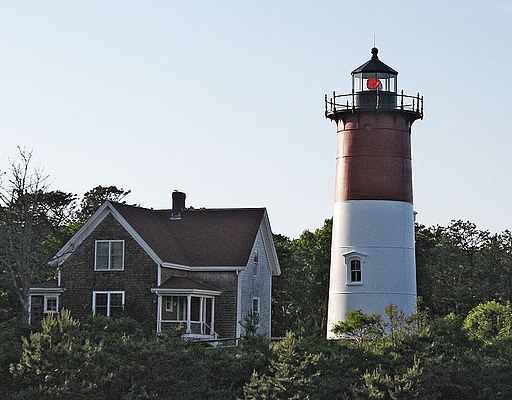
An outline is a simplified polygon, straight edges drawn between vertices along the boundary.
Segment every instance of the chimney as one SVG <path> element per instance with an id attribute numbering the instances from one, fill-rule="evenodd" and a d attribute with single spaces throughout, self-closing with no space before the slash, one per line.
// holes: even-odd
<path id="1" fill-rule="evenodd" d="M 180 192 L 176 190 L 172 193 L 172 210 L 171 219 L 180 219 L 181 217 L 181 213 L 185 208 L 185 203 L 186 195 L 184 192 Z"/>

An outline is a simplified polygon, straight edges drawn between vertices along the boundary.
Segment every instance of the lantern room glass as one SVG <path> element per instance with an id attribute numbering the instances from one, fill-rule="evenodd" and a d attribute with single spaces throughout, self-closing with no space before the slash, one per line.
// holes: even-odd
<path id="1" fill-rule="evenodd" d="M 364 73 L 359 73 L 353 74 L 353 88 L 354 92 L 377 91 L 381 91 L 397 93 L 397 76 L 393 74 L 388 73 L 376 72 L 366 72 Z M 374 88 L 368 88 L 368 81 L 371 79 L 379 79 L 380 84 Z"/>

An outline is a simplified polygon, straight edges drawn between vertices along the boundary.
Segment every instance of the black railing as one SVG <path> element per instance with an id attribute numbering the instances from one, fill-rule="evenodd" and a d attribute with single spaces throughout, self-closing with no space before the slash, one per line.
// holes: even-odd
<path id="1" fill-rule="evenodd" d="M 401 93 L 378 91 L 371 91 L 357 92 L 353 91 L 349 94 L 336 94 L 334 91 L 330 99 L 326 93 L 325 98 L 325 116 L 332 119 L 336 114 L 360 110 L 403 111 L 411 113 L 417 118 L 423 118 L 423 98 L 419 93 L 415 96 L 405 95 L 402 89 Z"/>

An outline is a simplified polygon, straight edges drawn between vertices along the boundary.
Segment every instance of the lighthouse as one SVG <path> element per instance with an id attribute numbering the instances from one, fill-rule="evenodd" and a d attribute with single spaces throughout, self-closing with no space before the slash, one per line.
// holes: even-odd
<path id="1" fill-rule="evenodd" d="M 352 91 L 346 95 L 333 92 L 332 97 L 325 96 L 325 116 L 336 123 L 337 131 L 336 166 L 329 293 L 327 338 L 335 338 L 330 329 L 337 323 L 345 320 L 348 311 L 360 309 L 365 313 L 385 314 L 385 307 L 392 304 L 407 315 L 413 314 L 416 300 L 416 279 L 411 147 L 411 128 L 414 121 L 423 118 L 423 99 L 419 94 L 412 96 L 397 91 L 397 72 L 379 59 L 377 48 L 372 48 L 371 59 L 352 72 Z"/>

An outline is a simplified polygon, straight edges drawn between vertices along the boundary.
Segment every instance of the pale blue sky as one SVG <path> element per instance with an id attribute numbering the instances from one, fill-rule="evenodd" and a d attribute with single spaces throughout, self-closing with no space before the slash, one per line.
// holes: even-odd
<path id="1" fill-rule="evenodd" d="M 0 169 L 5 170 L 18 145 L 33 149 L 36 160 L 53 179 L 53 188 L 80 194 L 97 185 L 114 185 L 133 191 L 126 201 L 156 208 L 169 207 L 172 189 L 186 191 L 188 204 L 197 207 L 267 207 L 274 232 L 296 237 L 305 229 L 316 229 L 332 214 L 335 156 L 335 125 L 323 117 L 323 93 L 351 91 L 350 71 L 369 59 L 375 33 L 380 59 L 398 71 L 398 88 L 410 94 L 421 93 L 425 98 L 425 119 L 413 125 L 413 161 L 415 204 L 419 223 L 447 225 L 451 219 L 466 219 L 494 232 L 512 228 L 512 172 L 511 161 L 512 92 L 508 75 L 512 65 L 512 1 L 497 0 L 467 1 L 258 1 L 8 1 L 0 0 Z"/>

